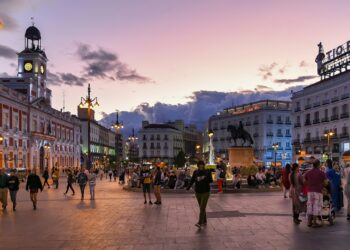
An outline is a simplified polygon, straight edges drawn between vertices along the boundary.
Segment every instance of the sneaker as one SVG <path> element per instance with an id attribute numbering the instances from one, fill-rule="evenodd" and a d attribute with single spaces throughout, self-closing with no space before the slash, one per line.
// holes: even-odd
<path id="1" fill-rule="evenodd" d="M 71 195 L 74 196 L 76 194 L 74 193 Z"/>
<path id="2" fill-rule="evenodd" d="M 350 220 L 350 215 L 347 215 L 347 220 Z"/>
<path id="3" fill-rule="evenodd" d="M 194 225 L 199 228 L 200 230 L 201 228 L 201 224 L 197 223 Z"/>
<path id="4" fill-rule="evenodd" d="M 152 201 L 149 201 L 149 205 L 152 205 L 153 204 Z"/>
<path id="5" fill-rule="evenodd" d="M 147 201 L 145 199 L 144 204 L 147 204 Z"/>
<path id="6" fill-rule="evenodd" d="M 36 205 L 33 205 L 33 209 L 36 210 Z"/>

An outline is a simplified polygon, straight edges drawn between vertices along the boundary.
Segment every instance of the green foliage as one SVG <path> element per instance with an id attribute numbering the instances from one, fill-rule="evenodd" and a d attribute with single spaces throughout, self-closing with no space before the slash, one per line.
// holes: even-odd
<path id="1" fill-rule="evenodd" d="M 184 167 L 186 162 L 186 160 L 184 152 L 181 150 L 177 155 L 174 160 L 174 165 L 178 168 Z"/>
<path id="2" fill-rule="evenodd" d="M 251 174 L 254 175 L 258 172 L 258 167 L 253 165 L 254 166 L 246 167 L 242 167 L 240 168 L 240 172 L 242 176 L 247 176 Z"/>

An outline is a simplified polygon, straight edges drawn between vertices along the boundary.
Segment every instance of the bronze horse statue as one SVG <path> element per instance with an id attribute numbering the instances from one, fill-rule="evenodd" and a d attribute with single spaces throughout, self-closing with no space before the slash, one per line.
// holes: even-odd
<path id="1" fill-rule="evenodd" d="M 242 139 L 243 141 L 243 146 L 247 141 L 251 144 L 250 145 L 254 144 L 253 140 L 251 136 L 243 127 L 243 126 L 242 122 L 240 122 L 238 127 L 237 127 L 233 125 L 228 125 L 227 130 L 228 131 L 231 133 L 231 140 L 233 140 L 236 147 L 237 145 L 236 139 Z"/>

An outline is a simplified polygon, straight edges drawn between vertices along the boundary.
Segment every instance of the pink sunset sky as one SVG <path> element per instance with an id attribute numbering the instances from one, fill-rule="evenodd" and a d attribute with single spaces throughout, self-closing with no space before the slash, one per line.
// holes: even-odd
<path id="1" fill-rule="evenodd" d="M 317 44 L 322 41 L 326 51 L 350 40 L 350 34 L 348 30 L 350 1 L 307 1 L 247 0 L 243 1 L 225 0 L 105 0 L 98 1 L 78 0 L 56 0 L 40 1 L 0 0 L 0 74 L 15 75 L 17 62 L 16 58 L 4 53 L 10 49 L 20 52 L 23 48 L 25 30 L 31 23 L 30 17 L 34 17 L 35 25 L 41 31 L 42 43 L 49 59 L 48 69 L 58 82 L 52 82 L 49 87 L 53 90 L 53 106 L 58 109 L 62 108 L 64 91 L 66 110 L 76 113 L 76 107 L 80 101 L 80 96 L 86 96 L 87 83 L 91 83 L 93 97 L 97 96 L 101 105 L 98 118 L 102 117 L 101 112 L 110 113 L 116 109 L 130 111 L 145 101 L 151 105 L 157 102 L 172 104 L 188 102 L 194 91 L 205 90 L 225 92 L 250 90 L 255 91 L 282 90 L 292 86 L 312 83 L 318 80 L 314 60 L 317 54 Z M 75 77 L 74 83 L 65 81 L 64 76 Z"/>

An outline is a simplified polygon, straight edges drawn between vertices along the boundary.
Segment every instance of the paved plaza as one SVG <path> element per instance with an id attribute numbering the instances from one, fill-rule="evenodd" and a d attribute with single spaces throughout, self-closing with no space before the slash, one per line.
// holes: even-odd
<path id="1" fill-rule="evenodd" d="M 350 234 L 350 225 L 343 214 L 337 217 L 335 226 L 326 225 L 321 228 L 308 228 L 304 220 L 299 226 L 294 225 L 291 218 L 291 200 L 283 198 L 281 193 L 213 194 L 210 198 L 207 211 L 209 218 L 206 228 L 199 230 L 193 225 L 197 222 L 198 214 L 198 209 L 193 193 L 163 194 L 163 205 L 144 205 L 141 193 L 122 190 L 121 186 L 115 182 L 105 180 L 97 182 L 96 201 L 85 200 L 80 202 L 80 194 L 76 185 L 76 195 L 64 197 L 65 182 L 60 186 L 59 190 L 52 189 L 45 189 L 39 196 L 38 209 L 33 211 L 28 193 L 23 190 L 24 184 L 19 193 L 18 208 L 16 212 L 12 211 L 10 204 L 7 212 L 0 212 L 0 249 L 165 249 L 280 249 L 348 249 Z"/>

